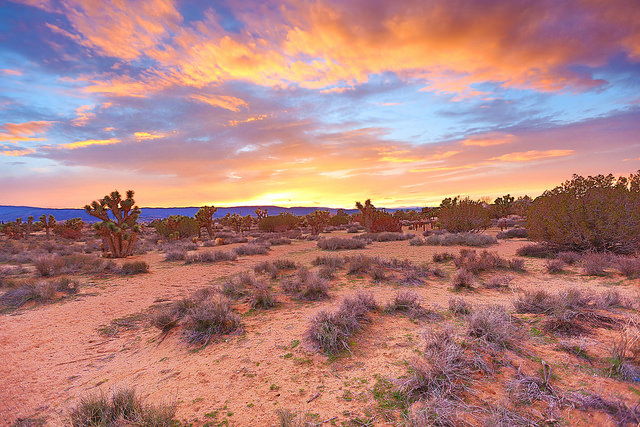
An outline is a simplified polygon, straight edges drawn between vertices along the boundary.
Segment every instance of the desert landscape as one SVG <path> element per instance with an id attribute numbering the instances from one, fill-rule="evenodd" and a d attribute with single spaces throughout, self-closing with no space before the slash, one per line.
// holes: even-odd
<path id="1" fill-rule="evenodd" d="M 640 0 L 0 0 L 0 427 L 406 426 L 640 426 Z"/>

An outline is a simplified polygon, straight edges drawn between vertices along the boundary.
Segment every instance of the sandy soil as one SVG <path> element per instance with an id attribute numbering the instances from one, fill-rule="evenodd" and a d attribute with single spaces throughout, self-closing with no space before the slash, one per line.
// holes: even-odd
<path id="1" fill-rule="evenodd" d="M 285 408 L 313 414 L 317 422 L 332 419 L 330 423 L 339 425 L 378 407 L 371 391 L 378 378 L 397 378 L 407 373 L 406 361 L 415 356 L 423 328 L 441 326 L 392 315 L 375 314 L 371 323 L 354 339 L 353 354 L 331 360 L 309 348 L 303 337 L 311 316 L 320 310 L 337 306 L 343 296 L 361 287 L 371 291 L 380 303 L 388 301 L 400 286 L 390 284 L 374 284 L 366 277 L 345 277 L 343 273 L 332 282 L 331 299 L 320 302 L 295 302 L 278 291 L 279 305 L 273 310 L 249 311 L 246 303 L 234 304 L 235 309 L 243 313 L 244 333 L 214 342 L 201 349 L 186 345 L 177 329 L 163 339 L 158 331 L 142 321 L 137 329 L 123 330 L 111 337 L 99 332 L 113 320 L 148 313 L 150 306 L 184 297 L 229 275 L 249 269 L 266 259 L 288 258 L 307 265 L 318 255 L 330 253 L 318 249 L 315 242 L 295 241 L 290 245 L 276 246 L 266 255 L 244 256 L 233 262 L 185 265 L 182 261 L 165 262 L 162 254 L 155 252 L 135 257 L 150 263 L 150 273 L 128 277 L 80 277 L 83 286 L 79 295 L 52 304 L 18 310 L 0 317 L 0 424 L 7 425 L 22 417 L 46 417 L 47 425 L 64 425 L 69 410 L 87 393 L 131 386 L 148 402 L 177 402 L 177 418 L 200 425 L 207 421 L 221 422 L 227 419 L 230 425 L 277 425 L 276 408 Z M 551 275 L 545 272 L 542 260 L 526 258 L 526 273 L 516 274 L 511 291 L 481 290 L 460 295 L 475 304 L 500 303 L 510 306 L 517 289 L 542 288 L 553 291 L 576 286 L 599 290 L 614 288 L 636 298 L 640 283 L 613 273 L 607 277 L 586 277 L 572 267 L 567 274 Z M 638 404 L 639 386 L 614 380 L 583 367 L 586 363 L 567 353 L 549 351 L 549 338 L 532 336 L 524 346 L 531 352 L 554 366 L 557 386 L 563 389 L 589 388 L 632 405 Z M 373 243 L 363 250 L 339 251 L 339 255 L 357 253 L 431 263 L 432 254 L 445 250 L 456 254 L 460 247 L 410 246 L 407 241 Z M 448 278 L 429 280 L 427 285 L 413 289 L 424 297 L 424 303 L 439 305 L 444 313 L 452 293 Z M 601 413 L 587 413 L 574 410 L 562 412 L 565 421 L 573 425 L 613 425 L 609 417 Z M 494 387 L 497 379 L 483 379 L 474 386 L 489 403 L 504 399 L 504 390 Z M 526 240 L 503 241 L 488 249 L 510 259 Z M 609 330 L 588 337 L 603 352 L 607 345 L 603 338 Z M 532 357 L 523 368 L 535 373 L 539 362 Z M 455 268 L 450 261 L 442 265 L 450 278 Z M 380 416 L 376 425 L 396 425 L 400 420 L 386 421 Z M 507 368 L 501 375 L 511 375 L 516 370 Z M 237 245 L 227 245 L 222 250 L 229 250 Z"/>

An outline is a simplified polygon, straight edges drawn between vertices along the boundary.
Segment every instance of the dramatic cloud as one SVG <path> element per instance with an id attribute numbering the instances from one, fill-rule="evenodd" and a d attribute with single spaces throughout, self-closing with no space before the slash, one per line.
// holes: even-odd
<path id="1" fill-rule="evenodd" d="M 0 5 L 0 24 L 7 29 L 0 52 L 0 109 L 6 122 L 0 124 L 0 173 L 5 203 L 79 206 L 119 185 L 136 189 L 143 205 L 270 203 L 351 206 L 354 200 L 370 197 L 384 206 L 425 205 L 455 194 L 485 195 L 538 193 L 574 174 L 627 173 L 640 168 L 640 113 L 636 91 L 640 67 L 640 5 L 636 0 L 488 1 L 449 0 L 388 2 L 383 0 L 266 2 L 142 0 L 105 2 L 96 0 L 18 0 Z M 55 190 L 79 182 L 77 192 L 64 198 Z"/>

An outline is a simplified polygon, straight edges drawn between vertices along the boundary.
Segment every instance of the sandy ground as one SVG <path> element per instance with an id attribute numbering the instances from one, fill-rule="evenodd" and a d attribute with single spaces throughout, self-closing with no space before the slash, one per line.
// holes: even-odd
<path id="1" fill-rule="evenodd" d="M 361 287 L 371 291 L 380 303 L 388 301 L 400 286 L 389 284 L 373 284 L 365 277 L 345 277 L 343 272 L 332 284 L 330 300 L 318 302 L 295 302 L 278 291 L 279 305 L 273 310 L 249 312 L 245 303 L 236 304 L 235 308 L 243 314 L 244 333 L 211 343 L 204 348 L 190 347 L 181 340 L 179 331 L 174 331 L 162 340 L 159 331 L 142 322 L 138 329 L 121 331 L 112 338 L 98 332 L 112 320 L 147 312 L 152 305 L 184 297 L 229 275 L 249 269 L 266 259 L 288 258 L 307 265 L 319 254 L 336 254 L 317 249 L 316 242 L 295 241 L 290 245 L 276 246 L 266 255 L 244 256 L 233 262 L 185 265 L 182 261 L 165 262 L 162 254 L 155 252 L 133 258 L 143 259 L 150 264 L 150 273 L 128 277 L 80 277 L 83 286 L 80 294 L 57 303 L 24 309 L 0 316 L 0 424 L 7 425 L 22 417 L 46 417 L 47 425 L 64 425 L 69 410 L 87 393 L 131 386 L 148 402 L 177 402 L 177 418 L 200 425 L 207 421 L 227 421 L 232 425 L 277 425 L 276 408 L 312 413 L 318 423 L 329 419 L 336 425 L 362 415 L 365 408 L 377 406 L 371 391 L 378 377 L 397 378 L 407 373 L 405 361 L 414 356 L 425 324 L 400 316 L 375 314 L 372 321 L 354 340 L 353 354 L 331 360 L 311 349 L 303 339 L 310 317 L 320 310 L 337 306 L 344 296 Z M 552 290 L 576 286 L 602 290 L 614 287 L 625 295 L 635 296 L 640 284 L 638 280 L 628 280 L 617 274 L 595 278 L 580 275 L 576 268 L 570 268 L 568 274 L 550 275 L 544 271 L 542 260 L 526 258 L 526 273 L 516 274 L 512 289 L 541 288 Z M 590 381 L 608 396 L 616 396 L 631 405 L 639 403 L 635 386 L 580 370 L 577 359 L 565 353 L 544 356 L 570 374 L 559 380 L 565 388 Z M 432 254 L 445 250 L 456 254 L 460 247 L 409 246 L 408 241 L 373 243 L 363 250 L 339 251 L 339 255 L 357 253 L 431 263 Z M 428 280 L 427 285 L 413 289 L 424 297 L 424 304 L 440 305 L 444 313 L 452 293 L 448 278 Z M 474 304 L 501 303 L 511 306 L 515 291 L 482 290 L 461 295 Z M 564 415 L 571 425 L 611 425 L 608 416 L 574 411 Z M 510 259 L 526 240 L 503 241 L 488 249 Z M 478 385 L 489 399 L 499 398 L 488 380 Z M 449 278 L 455 269 L 448 261 L 444 266 Z M 532 337 L 529 346 L 535 352 L 538 338 Z M 378 419 L 378 425 L 386 425 L 385 419 Z M 222 250 L 229 250 L 236 245 L 227 245 Z"/>

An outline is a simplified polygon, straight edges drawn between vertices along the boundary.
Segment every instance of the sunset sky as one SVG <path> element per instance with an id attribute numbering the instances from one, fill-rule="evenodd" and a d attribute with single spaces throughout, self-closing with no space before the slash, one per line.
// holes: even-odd
<path id="1" fill-rule="evenodd" d="M 178 0 L 22 0 L 0 4 L 0 204 L 77 208 L 113 190 L 134 189 L 140 206 L 254 205 L 353 207 L 354 201 L 371 198 L 376 205 L 389 207 L 437 205 L 443 197 L 461 194 L 476 198 L 510 194 L 535 196 L 578 173 L 586 176 L 601 173 L 627 174 L 640 169 L 640 0 L 579 0 L 287 1 L 283 2 Z"/>

